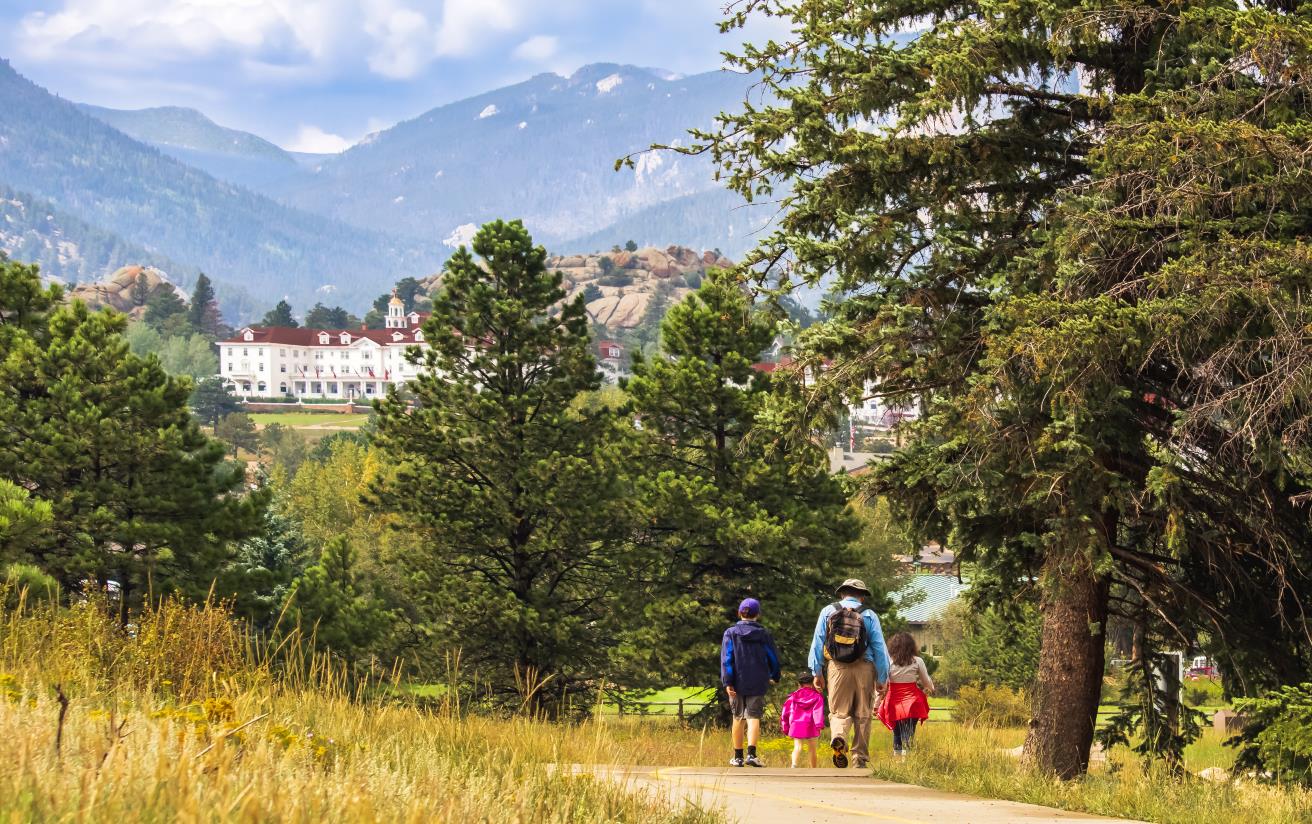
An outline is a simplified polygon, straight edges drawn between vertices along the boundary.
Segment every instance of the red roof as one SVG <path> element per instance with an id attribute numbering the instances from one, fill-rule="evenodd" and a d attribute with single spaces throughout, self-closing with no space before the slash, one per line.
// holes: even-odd
<path id="1" fill-rule="evenodd" d="M 344 333 L 349 335 L 351 344 L 362 337 L 380 344 L 415 343 L 415 334 L 420 331 L 417 327 L 406 329 L 363 329 L 327 330 L 304 328 L 274 327 L 250 327 L 242 328 L 234 337 L 218 342 L 230 344 L 254 343 L 261 344 L 279 344 L 311 347 L 323 345 L 341 346 L 340 336 Z M 329 337 L 329 344 L 320 344 L 319 336 L 326 333 Z M 252 339 L 248 340 L 243 336 L 248 329 L 253 333 Z M 393 336 L 397 334 L 402 335 L 398 340 Z"/>
<path id="2" fill-rule="evenodd" d="M 791 357 L 785 356 L 777 362 L 759 362 L 752 365 L 753 369 L 759 372 L 768 373 L 772 373 L 778 369 L 785 368 L 791 366 L 794 361 Z"/>

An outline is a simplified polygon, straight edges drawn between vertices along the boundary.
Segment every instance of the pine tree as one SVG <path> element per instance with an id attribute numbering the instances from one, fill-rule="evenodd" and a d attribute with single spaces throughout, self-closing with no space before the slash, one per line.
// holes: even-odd
<path id="1" fill-rule="evenodd" d="M 214 289 L 208 276 L 201 272 L 192 293 L 190 304 L 188 308 L 188 319 L 193 329 L 212 338 L 218 334 L 218 312 Z"/>
<path id="2" fill-rule="evenodd" d="M 279 301 L 275 307 L 267 312 L 261 321 L 261 325 L 268 327 L 297 328 L 298 324 L 293 316 L 290 304 L 285 299 Z"/>
<path id="3" fill-rule="evenodd" d="M 142 271 L 138 273 L 133 285 L 132 296 L 133 305 L 139 307 L 145 306 L 149 299 L 150 295 L 149 281 L 145 272 Z"/>
<path id="4" fill-rule="evenodd" d="M 239 449 L 244 449 L 251 453 L 258 451 L 260 444 L 259 435 L 254 422 L 248 414 L 242 411 L 236 411 L 222 417 L 215 426 L 215 437 L 227 444 L 231 451 L 232 456 L 236 458 Z"/>
<path id="5" fill-rule="evenodd" d="M 1069 779 L 1088 768 L 1112 610 L 1143 626 L 1148 613 L 1187 637 L 1204 629 L 1268 651 L 1287 676 L 1308 672 L 1293 636 L 1307 633 L 1297 538 L 1306 518 L 1270 509 L 1301 498 L 1302 476 L 1272 433 L 1306 419 L 1293 412 L 1307 402 L 1278 374 L 1293 339 L 1262 330 L 1304 328 L 1288 261 L 1300 261 L 1305 180 L 1293 146 L 1304 140 L 1307 64 L 1299 48 L 1308 27 L 1288 3 L 1225 4 L 1178 10 L 1137 2 L 1096 8 L 1070 1 L 1041 5 L 845 4 L 761 1 L 736 8 L 729 29 L 761 10 L 792 20 L 793 36 L 730 59 L 739 70 L 759 74 L 777 101 L 724 116 L 690 151 L 711 153 L 734 188 L 748 198 L 781 193 L 786 214 L 746 263 L 762 274 L 835 285 L 834 317 L 800 337 L 802 361 L 822 379 L 795 408 L 803 421 L 870 393 L 926 411 L 909 444 L 877 474 L 877 486 L 926 537 L 953 535 L 983 597 L 1036 598 L 1042 619 L 1038 680 L 1026 754 L 1039 767 Z M 1250 406 L 1262 386 L 1282 386 L 1274 403 Z M 1280 424 L 1262 432 L 1244 428 L 1268 415 Z M 1183 420 L 1207 437 L 1181 441 Z M 1282 621 L 1270 621 L 1273 589 Z"/>
<path id="6" fill-rule="evenodd" d="M 786 453 L 768 453 L 765 438 L 750 438 L 770 394 L 770 377 L 752 367 L 773 339 L 775 323 L 766 312 L 757 311 L 741 284 L 728 272 L 710 274 L 700 289 L 670 309 L 661 325 L 661 348 L 650 360 L 635 352 L 632 378 L 624 383 L 645 433 L 639 494 L 659 560 L 643 598 L 644 621 L 623 653 L 638 657 L 657 682 L 704 683 L 711 677 L 720 631 L 735 619 L 737 604 L 748 595 L 762 599 L 781 649 L 805 650 L 816 613 L 839 581 L 855 573 L 859 560 L 851 545 L 859 530 L 840 483 L 829 473 L 827 454 L 816 444 L 800 444 Z"/>
<path id="7" fill-rule="evenodd" d="M 607 650 L 615 644 L 627 611 L 623 603 L 634 551 L 624 539 L 631 508 L 622 500 L 623 426 L 612 410 L 574 408 L 578 394 L 596 389 L 601 381 L 590 348 L 585 309 L 578 299 L 563 304 L 562 274 L 545 269 L 546 250 L 534 244 L 521 222 L 494 222 L 481 227 L 471 244 L 481 263 L 463 247 L 449 259 L 424 334 L 431 348 L 410 353 L 423 372 L 408 388 L 418 404 L 413 409 L 395 390 L 379 405 L 377 442 L 394 469 L 376 485 L 379 503 L 411 518 L 425 533 L 409 560 L 432 621 L 441 635 L 460 640 L 464 658 L 495 691 L 513 695 L 524 679 L 550 679 L 534 699 L 537 706 L 559 710 L 566 695 L 589 686 L 607 670 Z"/>
<path id="8" fill-rule="evenodd" d="M 165 337 L 189 332 L 190 325 L 187 305 L 172 288 L 163 288 L 158 290 L 148 299 L 146 311 L 143 319 L 145 323 Z"/>
<path id="9" fill-rule="evenodd" d="M 317 302 L 307 314 L 305 320 L 305 328 L 335 330 L 353 328 L 359 325 L 359 320 L 347 312 L 344 308 L 337 306 L 329 308 Z"/>
<path id="10" fill-rule="evenodd" d="M 52 524 L 25 548 L 29 560 L 59 579 L 66 591 L 77 592 L 84 581 L 119 583 L 123 612 L 139 601 L 149 584 L 158 592 L 178 591 L 202 596 L 230 548 L 231 542 L 256 528 L 265 494 L 242 495 L 244 468 L 223 464 L 223 448 L 200 433 L 186 406 L 190 382 L 168 376 L 155 359 L 132 356 L 123 338 L 124 316 L 108 312 L 91 313 L 80 301 L 40 317 L 21 307 L 0 306 L 0 316 L 26 317 L 30 329 L 14 329 L 0 361 L 0 418 L 7 423 L 0 435 L 0 477 L 29 490 L 33 499 L 49 503 L 53 516 Z M 32 294 L 37 276 L 32 269 L 0 264 L 0 295 Z"/>
<path id="11" fill-rule="evenodd" d="M 301 632 L 313 639 L 316 647 L 330 651 L 352 664 L 364 656 L 386 631 L 392 617 L 384 603 L 360 578 L 357 571 L 356 553 L 347 538 L 339 537 L 332 540 L 325 546 L 320 561 L 307 569 L 296 581 L 289 597 L 290 613 Z"/>
<path id="12" fill-rule="evenodd" d="M 214 428 L 225 415 L 241 411 L 243 407 L 240 402 L 230 391 L 225 381 L 216 375 L 198 379 L 191 395 L 189 403 L 198 421 Z"/>

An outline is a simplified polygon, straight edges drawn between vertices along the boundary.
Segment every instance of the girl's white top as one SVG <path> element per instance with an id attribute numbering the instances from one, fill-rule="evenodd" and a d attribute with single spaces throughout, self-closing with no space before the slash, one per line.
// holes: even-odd
<path id="1" fill-rule="evenodd" d="M 891 663 L 890 672 L 890 683 L 915 683 L 925 690 L 933 690 L 934 686 L 922 658 L 917 655 L 910 664 L 902 665 Z"/>

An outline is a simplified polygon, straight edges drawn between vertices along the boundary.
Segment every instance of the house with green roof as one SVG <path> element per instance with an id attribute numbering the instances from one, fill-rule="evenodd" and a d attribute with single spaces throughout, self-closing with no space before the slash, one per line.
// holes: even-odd
<path id="1" fill-rule="evenodd" d="M 946 609 L 968 589 L 969 582 L 951 574 L 918 572 L 910 576 L 898 593 L 900 601 L 907 605 L 900 608 L 899 612 L 908 625 L 908 629 L 916 638 L 922 649 L 936 656 L 942 654 L 942 641 L 936 623 L 943 615 Z"/>

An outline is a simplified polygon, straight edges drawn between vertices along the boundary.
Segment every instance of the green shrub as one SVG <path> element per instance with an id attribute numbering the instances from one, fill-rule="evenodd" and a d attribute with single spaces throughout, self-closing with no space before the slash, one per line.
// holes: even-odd
<path id="1" fill-rule="evenodd" d="M 59 586 L 57 581 L 37 567 L 25 564 L 11 564 L 0 579 L 0 591 L 3 595 L 2 601 L 6 610 L 17 610 L 20 604 L 29 607 L 58 601 Z"/>
<path id="2" fill-rule="evenodd" d="M 1235 763 L 1235 772 L 1250 770 L 1281 783 L 1297 782 L 1312 787 L 1312 683 L 1279 687 L 1259 697 L 1236 700 L 1235 707 L 1243 719 L 1243 731 L 1226 743 L 1239 748 Z"/>
<path id="3" fill-rule="evenodd" d="M 1029 699 L 1024 691 L 997 685 L 986 685 L 981 687 L 966 685 L 959 689 L 956 703 L 953 709 L 953 721 L 975 726 L 1004 727 L 1022 726 L 1028 723 L 1031 716 Z"/>

